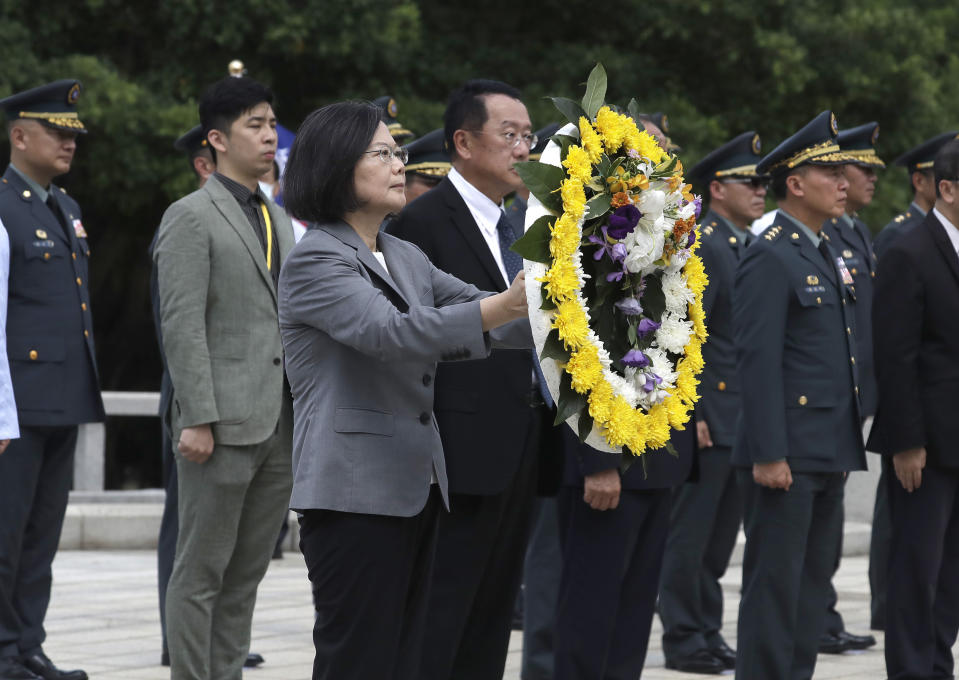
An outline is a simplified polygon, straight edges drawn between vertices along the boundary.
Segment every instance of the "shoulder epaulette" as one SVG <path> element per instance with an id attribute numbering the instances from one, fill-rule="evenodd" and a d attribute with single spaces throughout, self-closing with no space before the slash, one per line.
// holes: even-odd
<path id="1" fill-rule="evenodd" d="M 782 233 L 782 225 L 775 225 L 767 229 L 763 234 L 763 238 L 768 241 L 772 241 L 778 238 Z"/>
<path id="2" fill-rule="evenodd" d="M 64 194 L 68 194 L 67 193 L 66 189 L 62 187 L 58 187 L 60 191 Z"/>
<path id="3" fill-rule="evenodd" d="M 903 213 L 895 217 L 893 220 L 896 224 L 901 223 L 906 220 L 906 214 Z"/>

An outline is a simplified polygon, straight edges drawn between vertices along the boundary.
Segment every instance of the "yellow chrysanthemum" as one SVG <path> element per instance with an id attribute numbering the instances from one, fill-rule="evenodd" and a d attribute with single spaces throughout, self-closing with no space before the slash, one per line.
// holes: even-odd
<path id="1" fill-rule="evenodd" d="M 672 428 L 680 431 L 685 429 L 684 427 L 689 419 L 688 408 L 681 399 L 671 394 L 664 399 L 663 405 L 666 410 L 668 422 Z"/>
<path id="2" fill-rule="evenodd" d="M 580 140 L 583 148 L 589 156 L 590 161 L 594 164 L 599 161 L 604 150 L 602 141 L 587 118 L 580 116 L 579 123 Z"/>
<path id="3" fill-rule="evenodd" d="M 597 384 L 603 378 L 602 365 L 599 359 L 597 348 L 589 343 L 573 353 L 566 367 L 566 371 L 571 377 L 572 389 L 581 394 L 585 394 Z"/>
<path id="4" fill-rule="evenodd" d="M 554 302 L 558 302 L 573 299 L 580 287 L 580 283 L 576 268 L 572 261 L 568 259 L 560 259 L 554 261 L 552 265 L 541 280 L 545 285 L 547 294 Z"/>
<path id="5" fill-rule="evenodd" d="M 628 147 L 638 152 L 640 156 L 646 158 L 655 165 L 659 164 L 667 155 L 659 145 L 654 137 L 644 130 L 628 135 L 626 142 Z"/>
<path id="6" fill-rule="evenodd" d="M 694 401 L 696 394 L 696 388 L 699 382 L 694 375 L 688 364 L 684 362 L 679 368 L 676 380 L 676 394 L 683 399 L 687 401 Z"/>
<path id="7" fill-rule="evenodd" d="M 578 220 L 584 213 L 586 200 L 584 188 L 582 183 L 574 179 L 567 178 L 563 180 L 560 187 L 560 191 L 563 203 L 564 211 Z"/>
<path id="8" fill-rule="evenodd" d="M 596 128 L 602 137 L 604 146 L 611 153 L 620 149 L 626 136 L 625 117 L 612 111 L 608 106 L 604 106 L 599 111 L 596 118 Z"/>
<path id="9" fill-rule="evenodd" d="M 562 165 L 567 169 L 569 176 L 583 183 L 589 183 L 592 176 L 592 162 L 589 154 L 581 147 L 577 145 L 571 145 L 568 150 L 567 156 Z"/>
<path id="10" fill-rule="evenodd" d="M 567 349 L 578 349 L 587 343 L 588 337 L 588 318 L 584 310 L 578 301 L 564 301 L 557 304 L 558 309 L 553 321 L 553 327 L 557 329 Z"/>
<path id="11" fill-rule="evenodd" d="M 565 212 L 554 224 L 551 229 L 551 237 L 549 245 L 550 252 L 554 260 L 569 259 L 579 249 L 581 237 L 578 220 Z"/>
<path id="12" fill-rule="evenodd" d="M 645 452 L 646 448 L 646 441 L 648 434 L 648 416 L 642 411 L 638 409 L 634 411 L 633 420 L 633 431 L 632 436 L 627 444 L 630 450 L 633 454 L 638 456 Z"/>
<path id="13" fill-rule="evenodd" d="M 670 430 L 667 411 L 662 404 L 656 404 L 649 410 L 647 421 L 647 446 L 653 449 L 663 447 L 669 441 L 670 435 Z"/>
<path id="14" fill-rule="evenodd" d="M 621 396 L 616 396 L 612 401 L 608 418 L 605 424 L 606 428 L 605 436 L 610 446 L 619 447 L 626 445 L 633 437 L 635 430 L 634 424 L 633 409 L 629 403 Z"/>
<path id="15" fill-rule="evenodd" d="M 588 398 L 588 410 L 595 423 L 602 424 L 608 420 L 613 396 L 613 390 L 611 385 L 605 380 L 600 380 L 593 388 L 590 392 Z"/>

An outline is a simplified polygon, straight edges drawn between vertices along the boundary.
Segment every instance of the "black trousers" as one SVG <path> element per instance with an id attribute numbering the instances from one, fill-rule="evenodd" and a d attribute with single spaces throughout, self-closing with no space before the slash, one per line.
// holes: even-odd
<path id="1" fill-rule="evenodd" d="M 0 455 L 0 658 L 35 653 L 45 640 L 44 620 L 50 599 L 52 579 L 52 564 L 58 546 L 73 476 L 73 464 L 78 432 L 77 426 L 55 427 L 20 426 L 20 439 L 12 440 L 6 452 Z"/>
<path id="2" fill-rule="evenodd" d="M 300 519 L 300 547 L 307 565 L 316 607 L 313 637 L 316 654 L 312 680 L 420 680 L 423 632 L 437 535 L 437 522 L 442 502 L 437 486 L 433 485 L 426 505 L 420 513 L 410 518 L 316 510 L 305 510 Z"/>
<path id="3" fill-rule="evenodd" d="M 838 603 L 838 594 L 832 581 L 840 566 L 842 555 L 844 519 L 844 506 L 837 517 L 833 518 L 833 523 L 829 530 L 834 548 L 833 567 L 826 593 L 827 602 L 823 629 L 823 633 L 836 635 L 845 630 L 844 621 L 837 607 Z"/>
<path id="4" fill-rule="evenodd" d="M 925 680 L 952 678 L 954 663 L 952 652 L 959 630 L 959 471 L 927 467 L 923 470 L 920 489 L 908 494 L 893 474 L 888 475 L 893 527 L 889 567 L 886 618 L 885 657 L 889 680 Z"/>
<path id="5" fill-rule="evenodd" d="M 533 528 L 525 558 L 523 573 L 524 593 L 522 662 L 521 675 L 522 680 L 551 680 L 553 676 L 555 614 L 562 570 L 562 552 L 560 544 L 560 525 L 557 500 L 554 496 L 536 499 Z"/>
<path id="6" fill-rule="evenodd" d="M 441 515 L 429 604 L 420 680 L 502 680 L 511 630 L 512 613 L 521 581 L 525 553 L 530 530 L 530 519 L 536 491 L 536 474 L 544 407 L 531 420 L 523 455 L 513 479 L 503 493 L 487 496 L 451 493 L 450 513 Z"/>
<path id="7" fill-rule="evenodd" d="M 558 496 L 563 546 L 563 569 L 556 615 L 554 680 L 637 680 L 645 662 L 670 514 L 670 490 L 639 491 L 623 490 L 617 509 L 604 511 L 593 510 L 583 501 L 583 487 L 564 487 Z"/>
<path id="8" fill-rule="evenodd" d="M 735 471 L 730 464 L 731 450 L 727 447 L 712 447 L 701 452 L 698 459 L 699 480 L 679 485 L 673 492 L 670 526 L 665 551 L 659 597 L 659 609 L 664 629 L 663 650 L 666 657 L 691 654 L 700 649 L 718 647 L 726 642 L 722 636 L 723 596 L 719 581 L 727 569 L 741 523 L 742 507 Z"/>
<path id="9" fill-rule="evenodd" d="M 736 674 L 745 680 L 809 680 L 814 672 L 819 639 L 823 631 L 828 589 L 835 561 L 835 540 L 833 528 L 842 511 L 844 483 L 843 473 L 808 473 L 792 471 L 793 483 L 789 491 L 763 487 L 753 482 L 752 469 L 740 468 L 737 475 L 744 502 L 744 527 L 746 535 L 741 599 L 738 624 Z"/>
<path id="10" fill-rule="evenodd" d="M 892 538 L 892 524 L 889 497 L 889 478 L 898 483 L 891 468 L 891 463 L 888 457 L 882 455 L 879 481 L 877 485 L 872 525 L 869 557 L 869 576 L 871 599 L 871 628 L 877 630 L 885 630 L 886 608 L 886 595 L 888 583 L 888 570 L 890 554 L 890 545 Z"/>

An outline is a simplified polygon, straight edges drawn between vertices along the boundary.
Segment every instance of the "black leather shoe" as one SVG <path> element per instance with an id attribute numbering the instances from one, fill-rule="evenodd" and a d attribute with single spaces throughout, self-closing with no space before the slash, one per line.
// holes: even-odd
<path id="1" fill-rule="evenodd" d="M 20 661 L 31 671 L 44 680 L 88 680 L 88 676 L 86 672 L 82 670 L 74 670 L 66 671 L 58 669 L 48 657 L 42 652 L 37 652 L 29 656 L 23 657 Z"/>
<path id="2" fill-rule="evenodd" d="M 247 668 L 254 668 L 264 663 L 264 659 L 263 656 L 257 653 L 249 653 L 246 658 L 244 662 L 243 666 Z"/>
<path id="3" fill-rule="evenodd" d="M 846 645 L 846 642 L 837 635 L 829 633 L 823 633 L 820 638 L 818 650 L 819 654 L 841 654 L 849 649 Z"/>
<path id="4" fill-rule="evenodd" d="M 39 680 L 39 677 L 27 668 L 18 660 L 14 658 L 0 658 L 0 680 Z"/>
<path id="5" fill-rule="evenodd" d="M 837 634 L 837 637 L 844 641 L 847 649 L 854 650 L 863 650 L 876 645 L 876 640 L 874 636 L 870 635 L 856 635 L 844 630 Z"/>
<path id="6" fill-rule="evenodd" d="M 734 669 L 736 662 L 736 651 L 731 648 L 724 642 L 717 646 L 709 648 L 709 652 L 723 663 L 726 669 Z"/>
<path id="7" fill-rule="evenodd" d="M 726 668 L 725 663 L 715 656 L 707 649 L 703 648 L 689 655 L 670 657 L 666 657 L 665 662 L 665 668 L 695 674 L 721 674 Z"/>

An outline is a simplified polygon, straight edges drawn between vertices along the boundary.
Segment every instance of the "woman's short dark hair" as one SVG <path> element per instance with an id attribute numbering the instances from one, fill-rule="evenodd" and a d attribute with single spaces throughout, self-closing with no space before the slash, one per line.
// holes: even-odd
<path id="1" fill-rule="evenodd" d="M 381 110 L 370 102 L 350 101 L 327 105 L 311 113 L 304 121 L 297 132 L 283 176 L 283 195 L 286 208 L 296 218 L 310 223 L 336 220 L 360 207 L 354 184 L 354 170 L 370 143 L 381 120 Z"/>
<path id="2" fill-rule="evenodd" d="M 489 95 L 501 94 L 521 101 L 521 93 L 515 88 L 501 81 L 482 79 L 474 79 L 467 82 L 450 94 L 444 116 L 444 134 L 446 147 L 450 155 L 455 155 L 455 146 L 453 142 L 453 134 L 459 129 L 479 131 L 488 119 L 485 97 Z"/>

